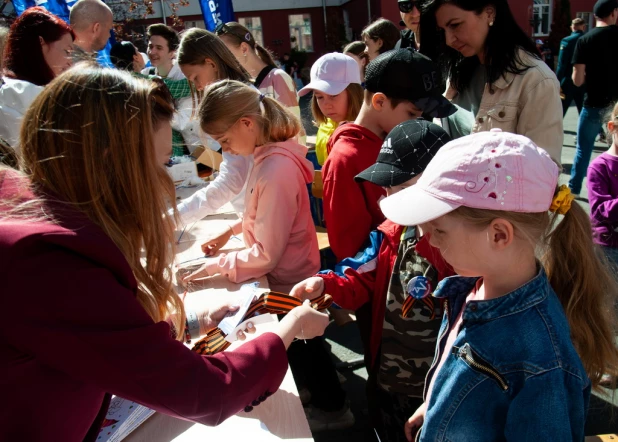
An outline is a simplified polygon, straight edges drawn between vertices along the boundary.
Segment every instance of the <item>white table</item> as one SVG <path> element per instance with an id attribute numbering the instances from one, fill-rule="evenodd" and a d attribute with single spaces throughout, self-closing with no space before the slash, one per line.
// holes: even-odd
<path id="1" fill-rule="evenodd" d="M 291 371 L 288 367 L 285 377 L 278 391 L 264 402 L 248 413 L 242 411 L 227 420 L 217 427 L 210 427 L 156 413 L 127 437 L 124 441 L 137 442 L 192 442 L 196 441 L 256 442 L 289 439 L 300 441 L 314 441 L 311 434 Z M 178 245 L 177 262 L 187 261 L 203 255 L 200 247 L 207 232 L 224 227 L 238 219 L 234 213 L 219 213 L 198 222 L 190 230 L 186 230 Z M 204 279 L 198 286 L 206 296 L 232 296 L 243 284 L 234 284 L 222 276 Z M 276 322 L 257 324 L 257 332 L 253 335 L 248 335 L 248 341 L 276 327 Z M 232 238 L 221 250 L 231 250 L 244 247 L 243 238 Z M 267 287 L 267 279 L 263 277 L 258 280 L 261 287 Z M 225 351 L 232 351 L 243 343 L 237 342 Z M 176 238 L 181 234 L 177 231 Z"/>

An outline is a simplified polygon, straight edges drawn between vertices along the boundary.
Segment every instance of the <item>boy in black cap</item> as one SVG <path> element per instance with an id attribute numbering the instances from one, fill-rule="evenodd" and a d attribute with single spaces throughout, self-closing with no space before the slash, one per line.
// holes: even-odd
<path id="1" fill-rule="evenodd" d="M 409 417 L 423 401 L 422 397 L 425 377 L 431 365 L 442 315 L 442 304 L 430 296 L 439 281 L 453 274 L 453 270 L 443 259 L 438 249 L 433 248 L 426 237 L 418 235 L 416 227 L 404 227 L 387 220 L 370 233 L 366 248 L 339 263 L 334 272 L 321 273 L 298 284 L 291 290 L 291 295 L 303 299 L 311 299 L 325 292 L 330 294 L 342 308 L 357 309 L 366 304 L 370 304 L 372 313 L 372 334 L 366 361 L 370 361 L 367 393 L 374 425 L 380 429 L 382 441 L 405 441 L 404 425 Z M 389 195 L 415 183 L 438 150 L 450 140 L 445 131 L 438 126 L 423 120 L 411 120 L 398 125 L 388 134 L 379 153 L 376 163 L 355 177 L 358 182 L 366 182 L 384 188 Z"/>
<path id="2" fill-rule="evenodd" d="M 324 189 L 324 215 L 331 250 L 339 260 L 354 254 L 360 249 L 370 231 L 385 219 L 378 205 L 378 200 L 384 193 L 382 189 L 368 182 L 356 183 L 353 178 L 375 162 L 384 138 L 398 123 L 418 118 L 424 113 L 432 117 L 444 117 L 456 111 L 454 106 L 442 96 L 440 77 L 435 66 L 431 60 L 409 48 L 385 52 L 367 65 L 365 76 L 365 95 L 363 104 L 355 122 L 340 125 L 330 138 L 327 145 L 329 156 L 322 170 Z"/>

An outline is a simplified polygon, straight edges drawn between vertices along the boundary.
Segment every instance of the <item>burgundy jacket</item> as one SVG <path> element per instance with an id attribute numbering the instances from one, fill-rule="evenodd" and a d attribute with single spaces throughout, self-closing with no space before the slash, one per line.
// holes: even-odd
<path id="1" fill-rule="evenodd" d="M 275 334 L 267 333 L 233 351 L 205 358 L 190 351 L 181 343 L 171 338 L 169 324 L 165 322 L 154 323 L 136 299 L 136 281 L 126 260 L 112 241 L 82 214 L 58 203 L 51 207 L 59 219 L 58 223 L 0 222 L 0 297 L 4 314 L 0 326 L 0 394 L 3 404 L 0 408 L 0 440 L 32 441 L 37 440 L 70 442 L 96 439 L 111 393 L 135 401 L 163 413 L 208 425 L 216 425 L 247 406 L 256 405 L 278 389 L 287 369 L 287 357 L 283 343 Z M 0 185 L 0 207 L 16 193 L 15 179 L 6 178 Z"/>

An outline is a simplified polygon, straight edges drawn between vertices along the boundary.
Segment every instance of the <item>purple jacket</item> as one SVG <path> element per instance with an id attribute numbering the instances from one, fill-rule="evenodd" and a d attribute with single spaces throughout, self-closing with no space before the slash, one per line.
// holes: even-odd
<path id="1" fill-rule="evenodd" d="M 595 243 L 604 246 L 618 248 L 618 158 L 607 153 L 603 153 L 588 165 L 587 182 L 589 201 L 591 210 L 590 214 L 593 230 Z"/>
<path id="2" fill-rule="evenodd" d="M 72 442 L 96 439 L 111 393 L 135 401 L 163 413 L 208 425 L 216 425 L 245 407 L 262 401 L 278 388 L 287 370 L 287 358 L 283 343 L 275 334 L 267 333 L 232 352 L 226 352 L 210 357 L 201 357 L 170 337 L 170 325 L 166 322 L 154 323 L 136 299 L 136 281 L 126 260 L 112 241 L 80 212 L 60 207 L 56 204 L 52 211 L 61 218 L 59 223 L 0 222 L 0 276 L 2 283 L 0 293 L 4 315 L 0 325 L 0 395 L 4 403 L 0 416 L 0 440 L 38 440 Z M 14 198 L 16 193 L 15 180 L 0 176 L 0 204 Z"/>

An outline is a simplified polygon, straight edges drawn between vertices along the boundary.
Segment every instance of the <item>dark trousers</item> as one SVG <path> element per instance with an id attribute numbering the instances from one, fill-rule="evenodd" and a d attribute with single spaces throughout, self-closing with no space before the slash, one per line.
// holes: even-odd
<path id="1" fill-rule="evenodd" d="M 419 397 L 412 397 L 395 393 L 388 392 L 382 388 L 378 387 L 377 393 L 382 420 L 382 424 L 379 433 L 382 442 L 407 442 L 404 431 L 404 426 L 407 421 L 423 403 L 423 399 Z"/>
<path id="2" fill-rule="evenodd" d="M 564 98 L 562 101 L 563 111 L 563 117 L 565 116 L 568 109 L 572 101 L 575 101 L 576 107 L 580 115 L 583 107 L 584 97 L 585 91 L 583 87 L 576 87 L 571 83 L 570 85 L 565 83 L 562 87 Z"/>
<path id="3" fill-rule="evenodd" d="M 324 337 L 316 337 L 305 341 L 299 340 L 292 343 L 288 350 L 288 358 L 296 383 L 305 386 L 311 394 L 311 404 L 317 408 L 327 412 L 341 410 L 345 403 L 346 395 L 340 384 L 335 365 L 323 342 Z"/>

